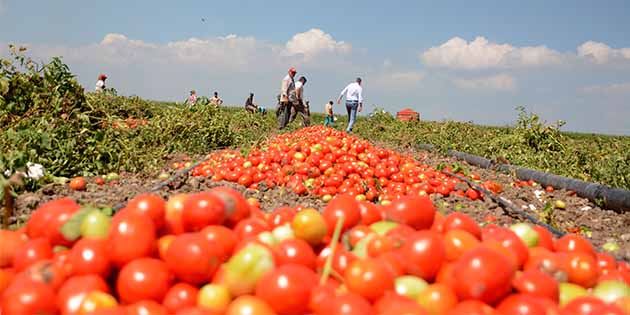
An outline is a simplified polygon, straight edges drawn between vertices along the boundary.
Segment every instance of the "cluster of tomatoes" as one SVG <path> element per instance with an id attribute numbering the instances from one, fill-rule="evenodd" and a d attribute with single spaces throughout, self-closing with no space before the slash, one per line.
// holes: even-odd
<path id="1" fill-rule="evenodd" d="M 539 314 L 553 315 L 627 314 L 630 310 L 630 266 L 604 253 L 598 253 L 586 239 L 573 234 L 556 240 L 542 227 L 518 224 L 508 228 L 491 224 L 483 227 L 463 213 L 439 214 L 428 196 L 408 195 L 383 205 L 362 201 L 349 194 L 339 194 L 319 210 L 301 207 L 282 207 L 268 213 L 262 211 L 257 200 L 244 198 L 239 192 L 223 186 L 202 192 L 172 195 L 167 201 L 154 194 L 140 195 L 129 201 L 125 208 L 110 217 L 99 210 L 82 208 L 69 198 L 48 202 L 36 210 L 24 228 L 16 231 L 0 230 L 0 315 L 49 314 L 138 315 L 142 314 L 217 315 L 317 314 L 322 315 L 401 315 L 506 315 Z"/>
<path id="2" fill-rule="evenodd" d="M 238 183 L 252 189 L 257 189 L 262 184 L 270 188 L 278 185 L 286 187 L 298 194 L 308 193 L 322 197 L 327 201 L 337 194 L 350 194 L 361 200 L 376 201 L 391 201 L 405 195 L 419 195 L 437 193 L 444 195 L 454 194 L 465 195 L 474 200 L 480 198 L 482 194 L 470 188 L 466 190 L 455 189 L 459 179 L 450 177 L 430 166 L 419 162 L 412 157 L 372 145 L 367 141 L 337 130 L 321 126 L 313 126 L 289 133 L 276 136 L 268 141 L 264 149 L 252 149 L 246 156 L 242 156 L 239 151 L 226 150 L 213 153 L 202 163 L 192 171 L 192 175 L 210 177 L 217 181 L 225 180 Z M 501 190 L 500 186 L 494 182 L 493 188 Z M 478 178 L 475 173 L 470 176 Z"/>

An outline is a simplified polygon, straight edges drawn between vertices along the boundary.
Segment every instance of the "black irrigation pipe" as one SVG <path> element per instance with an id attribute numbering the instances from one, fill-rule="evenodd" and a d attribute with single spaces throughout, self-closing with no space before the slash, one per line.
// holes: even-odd
<path id="1" fill-rule="evenodd" d="M 446 171 L 440 171 L 443 173 L 452 177 L 454 177 L 467 183 L 471 187 L 476 190 L 484 193 L 484 194 L 492 199 L 505 209 L 524 217 L 534 224 L 542 226 L 548 230 L 557 237 L 561 237 L 565 235 L 565 233 L 557 229 L 552 226 L 537 219 L 531 215 L 522 210 L 517 207 L 510 201 L 503 197 L 498 196 L 490 191 L 476 184 L 470 180 L 466 178 L 450 172 Z"/>
<path id="2" fill-rule="evenodd" d="M 513 173 L 521 180 L 533 180 L 545 186 L 551 186 L 558 189 L 564 189 L 574 191 L 579 196 L 587 199 L 596 204 L 603 204 L 603 206 L 619 213 L 630 212 L 630 191 L 628 190 L 613 188 L 600 184 L 587 182 L 530 169 L 512 165 L 497 163 L 489 159 L 463 152 L 448 149 L 447 154 L 476 166 L 487 169 L 494 169 L 502 172 Z M 428 144 L 418 144 L 418 148 L 431 151 L 435 150 L 435 146 Z"/>

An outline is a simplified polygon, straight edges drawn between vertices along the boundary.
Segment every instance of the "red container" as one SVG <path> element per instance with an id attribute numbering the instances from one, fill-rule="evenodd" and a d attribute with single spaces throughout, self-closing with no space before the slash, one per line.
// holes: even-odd
<path id="1" fill-rule="evenodd" d="M 408 108 L 405 108 L 397 113 L 397 119 L 404 121 L 417 121 L 421 118 L 420 117 L 419 113 L 412 110 Z"/>

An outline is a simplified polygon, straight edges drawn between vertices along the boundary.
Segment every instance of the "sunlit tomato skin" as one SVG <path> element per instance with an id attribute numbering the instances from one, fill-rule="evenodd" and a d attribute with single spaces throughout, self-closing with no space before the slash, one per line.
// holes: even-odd
<path id="1" fill-rule="evenodd" d="M 366 259 L 356 260 L 348 266 L 344 273 L 345 283 L 349 291 L 358 294 L 371 301 L 375 301 L 379 298 L 386 292 L 394 289 L 394 275 L 380 260 L 373 258 L 368 258 Z"/>
<path id="2" fill-rule="evenodd" d="M 123 267 L 120 272 L 116 283 L 117 291 L 122 301 L 126 303 L 132 303 L 147 300 L 162 301 L 169 288 L 173 278 L 166 264 L 160 260 L 151 258 L 141 258 L 132 261 Z"/>
<path id="3" fill-rule="evenodd" d="M 369 225 L 375 222 L 381 221 L 383 218 L 380 211 L 377 206 L 370 202 L 365 201 L 361 201 L 359 204 L 361 219 L 360 224 Z"/>
<path id="4" fill-rule="evenodd" d="M 154 315 L 167 315 L 169 314 L 165 307 L 155 301 L 151 300 L 142 300 L 144 301 L 139 301 L 129 305 L 126 308 L 126 315 L 143 315 L 147 314 Z"/>
<path id="5" fill-rule="evenodd" d="M 55 304 L 55 293 L 52 287 L 42 282 L 22 281 L 17 281 L 7 288 L 0 298 L 0 310 L 2 310 L 2 314 L 30 314 L 53 315 L 57 314 L 57 307 Z"/>
<path id="6" fill-rule="evenodd" d="M 471 249 L 479 245 L 479 240 L 473 235 L 467 231 L 455 229 L 456 230 L 451 230 L 445 233 L 444 238 L 446 257 L 447 261 L 455 261 L 465 253 Z"/>
<path id="7" fill-rule="evenodd" d="M 242 315 L 246 314 L 251 315 L 276 315 L 272 308 L 262 299 L 254 296 L 248 295 L 244 295 L 235 299 L 229 306 L 225 314 L 226 315 Z"/>
<path id="8" fill-rule="evenodd" d="M 524 315 L 545 314 L 547 310 L 543 304 L 535 297 L 530 295 L 524 294 L 515 294 L 510 296 L 505 299 L 497 306 L 496 310 L 498 314 Z"/>
<path id="9" fill-rule="evenodd" d="M 231 256 L 238 241 L 238 237 L 236 233 L 232 230 L 224 226 L 218 225 L 212 225 L 206 227 L 200 231 L 200 234 L 204 236 L 208 241 L 212 243 L 216 246 L 220 248 L 221 253 L 220 255 L 221 261 L 225 261 Z"/>
<path id="10" fill-rule="evenodd" d="M 316 273 L 312 270 L 301 265 L 292 264 L 288 264 L 279 267 L 269 272 L 260 279 L 256 288 L 256 296 L 263 300 L 276 312 L 281 315 L 305 314 L 308 310 L 308 304 L 311 292 L 317 283 L 318 279 Z"/>
<path id="11" fill-rule="evenodd" d="M 342 226 L 342 232 L 351 228 L 360 222 L 361 216 L 359 205 L 357 200 L 353 197 L 347 194 L 343 194 L 337 196 L 327 204 L 322 213 L 327 225 L 327 231 L 329 235 L 332 235 L 338 220 L 342 217 L 344 218 Z"/>
<path id="12" fill-rule="evenodd" d="M 288 239 L 284 240 L 274 247 L 276 263 L 279 266 L 287 264 L 297 264 L 315 270 L 317 257 L 312 248 L 308 243 L 300 239 Z"/>
<path id="13" fill-rule="evenodd" d="M 132 199 L 127 203 L 126 207 L 132 213 L 149 216 L 153 220 L 154 226 L 158 231 L 164 225 L 165 221 L 165 213 L 166 203 L 159 195 L 155 194 L 142 194 L 137 196 Z"/>
<path id="14" fill-rule="evenodd" d="M 205 236 L 199 233 L 186 233 L 177 236 L 170 245 L 166 253 L 165 261 L 169 269 L 172 270 L 176 277 L 183 281 L 193 284 L 201 284 L 210 280 L 220 265 L 223 254 L 223 250 L 217 242 L 209 242 Z"/>
<path id="15" fill-rule="evenodd" d="M 61 234 L 60 227 L 71 218 L 71 215 L 80 209 L 80 206 L 73 200 L 69 198 L 63 198 L 51 201 L 50 201 L 43 204 L 34 211 L 27 223 L 26 231 L 30 239 L 42 237 L 48 238 L 52 245 L 62 245 L 67 246 L 73 243 L 64 238 Z"/>
<path id="16" fill-rule="evenodd" d="M 528 248 L 522 240 L 511 230 L 507 228 L 493 226 L 493 227 L 488 226 L 482 230 L 482 241 L 487 242 L 485 241 L 494 240 L 500 242 L 501 246 L 509 250 L 515 254 L 517 261 L 517 267 L 521 267 L 527 260 L 529 256 L 529 252 Z"/>
<path id="17" fill-rule="evenodd" d="M 91 275 L 75 276 L 67 279 L 62 285 L 57 293 L 56 304 L 62 314 L 77 314 L 81 304 L 86 295 L 94 291 L 98 291 L 106 293 L 109 293 L 109 287 L 102 277 L 93 274 Z"/>
<path id="18" fill-rule="evenodd" d="M 209 225 L 219 225 L 223 223 L 226 218 L 225 208 L 223 200 L 215 194 L 211 192 L 202 192 L 200 193 L 191 194 L 184 202 L 184 207 L 182 213 L 182 222 L 186 231 L 192 232 L 200 230 Z"/>
<path id="19" fill-rule="evenodd" d="M 337 293 L 336 292 L 340 284 L 333 279 L 329 278 L 324 284 L 318 284 L 314 286 L 311 292 L 309 301 L 308 306 L 309 310 L 317 314 L 329 314 L 332 306 L 330 302 L 336 297 Z"/>
<path id="20" fill-rule="evenodd" d="M 478 239 L 482 239 L 481 238 L 482 231 L 478 224 L 469 216 L 463 213 L 459 212 L 452 212 L 445 217 L 443 224 L 443 231 L 446 232 L 457 229 L 466 231 L 474 236 Z"/>
<path id="21" fill-rule="evenodd" d="M 559 291 L 558 282 L 548 274 L 538 270 L 528 270 L 515 277 L 513 281 L 513 287 L 520 293 L 527 294 L 543 298 L 547 298 L 556 302 L 557 303 L 559 299 Z"/>
<path id="22" fill-rule="evenodd" d="M 370 303 L 364 298 L 359 295 L 351 293 L 347 293 L 342 295 L 338 296 L 331 301 L 330 309 L 328 314 L 333 315 L 376 315 Z"/>
<path id="23" fill-rule="evenodd" d="M 14 276 L 13 282 L 22 281 L 37 282 L 46 284 L 55 290 L 57 290 L 65 280 L 67 276 L 62 267 L 58 265 L 51 259 L 44 260 L 41 260 L 31 265 L 26 270 Z"/>
<path id="24" fill-rule="evenodd" d="M 549 230 L 539 225 L 534 225 L 533 228 L 538 234 L 539 237 L 537 246 L 545 248 L 551 251 L 555 250 L 554 249 L 554 245 L 553 236 Z"/>
<path id="25" fill-rule="evenodd" d="M 110 260 L 113 264 L 120 267 L 132 260 L 150 255 L 154 252 L 156 244 L 156 232 L 153 221 L 150 217 L 136 215 L 122 210 L 113 217 L 111 224 L 107 241 L 108 249 L 107 249 Z"/>
<path id="26" fill-rule="evenodd" d="M 594 256 L 595 252 L 593 246 L 589 241 L 582 237 L 574 234 L 568 234 L 555 241 L 554 248 L 556 252 L 582 252 Z"/>
<path id="27" fill-rule="evenodd" d="M 32 239 L 27 241 L 20 247 L 15 251 L 13 259 L 13 268 L 18 272 L 24 270 L 30 266 L 38 261 L 52 258 L 53 254 L 51 244 L 47 238 L 38 238 L 36 239 Z"/>
<path id="28" fill-rule="evenodd" d="M 73 274 L 77 275 L 92 274 L 96 274 L 105 277 L 108 275 L 110 268 L 110 262 L 108 257 L 107 244 L 106 240 L 102 239 L 83 238 L 76 243 L 71 250 L 69 258 L 69 262 L 72 267 Z"/>
<path id="29" fill-rule="evenodd" d="M 482 247 L 478 247 L 465 254 L 455 262 L 453 273 L 455 284 L 455 290 L 460 300 L 477 299 L 485 303 L 492 304 L 496 303 L 507 294 L 508 294 L 511 288 L 511 281 L 514 273 L 510 261 L 498 252 L 488 248 Z"/>
<path id="30" fill-rule="evenodd" d="M 586 315 L 594 315 L 607 314 L 605 315 L 623 314 L 623 311 L 616 313 L 609 312 L 605 312 L 606 304 L 603 300 L 595 297 L 586 296 L 584 297 L 579 297 L 574 299 L 565 305 L 562 309 L 562 315 L 566 314 L 569 315 L 573 314 Z"/>
<path id="31" fill-rule="evenodd" d="M 373 306 L 376 314 L 383 315 L 397 315 L 401 314 L 410 315 L 430 315 L 431 313 L 427 310 L 418 304 L 415 300 L 408 297 L 399 295 L 394 292 L 386 292 L 384 296 L 375 302 Z"/>
<path id="32" fill-rule="evenodd" d="M 337 244 L 333 258 L 332 263 L 332 267 L 334 271 L 341 275 L 343 275 L 345 271 L 351 263 L 358 259 L 353 253 L 348 251 L 344 249 L 342 244 Z M 317 258 L 317 270 L 323 270 L 325 263 L 331 252 L 330 245 L 321 250 Z"/>
<path id="33" fill-rule="evenodd" d="M 267 222 L 263 220 L 255 218 L 249 218 L 240 221 L 235 227 L 234 230 L 239 240 L 242 240 L 254 237 L 261 233 L 266 231 L 270 231 L 270 227 Z"/>
<path id="34" fill-rule="evenodd" d="M 292 222 L 297 212 L 295 209 L 288 207 L 281 207 L 274 210 L 269 214 L 268 223 L 272 229 L 279 226 Z"/>
<path id="35" fill-rule="evenodd" d="M 327 225 L 322 215 L 316 209 L 308 208 L 298 212 L 295 216 L 291 224 L 295 237 L 304 240 L 314 246 L 320 244 L 325 236 L 327 235 Z"/>
<path id="36" fill-rule="evenodd" d="M 13 258 L 17 249 L 21 247 L 27 240 L 27 236 L 23 232 L 19 232 L 10 230 L 0 230 L 0 244 L 2 244 L 2 249 L 0 252 L 0 268 L 9 267 L 13 262 Z"/>
<path id="37" fill-rule="evenodd" d="M 430 198 L 426 196 L 407 196 L 394 201 L 386 207 L 386 219 L 396 222 L 408 225 L 417 230 L 428 229 L 431 227 L 434 219 L 436 210 Z"/>
<path id="38" fill-rule="evenodd" d="M 457 303 L 457 297 L 453 289 L 446 285 L 437 283 L 439 284 L 432 284 L 420 292 L 417 298 L 418 303 L 433 314 L 443 314 L 453 308 Z"/>
<path id="39" fill-rule="evenodd" d="M 177 283 L 170 288 L 165 295 L 162 304 L 171 315 L 182 309 L 195 306 L 197 303 L 197 297 L 199 290 L 195 287 L 187 283 Z"/>
<path id="40" fill-rule="evenodd" d="M 403 257 L 405 257 L 405 267 L 408 273 L 422 278 L 428 281 L 432 281 L 437 274 L 441 266 L 446 261 L 446 252 L 443 238 L 439 233 L 428 230 L 415 232 L 409 236 L 407 241 L 401 250 Z"/>

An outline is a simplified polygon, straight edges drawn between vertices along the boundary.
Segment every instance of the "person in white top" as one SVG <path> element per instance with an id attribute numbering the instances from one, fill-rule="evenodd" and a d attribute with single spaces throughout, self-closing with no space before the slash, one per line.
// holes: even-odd
<path id="1" fill-rule="evenodd" d="M 108 77 L 104 74 L 100 74 L 98 77 L 98 81 L 97 81 L 95 90 L 98 94 L 99 93 L 104 91 L 106 87 L 105 85 L 105 81 L 107 78 Z"/>
<path id="2" fill-rule="evenodd" d="M 279 96 L 279 101 L 276 114 L 278 121 L 278 129 L 284 129 L 289 121 L 292 107 L 292 103 L 296 101 L 295 88 L 295 83 L 294 78 L 297 72 L 295 68 L 291 67 L 288 71 L 288 74 L 283 78 L 281 86 L 281 92 Z"/>
<path id="3" fill-rule="evenodd" d="M 345 132 L 351 132 L 354 124 L 356 120 L 357 111 L 361 113 L 363 104 L 362 88 L 361 84 L 362 82 L 361 78 L 357 78 L 355 82 L 351 83 L 344 88 L 339 97 L 336 104 L 340 104 L 341 100 L 345 94 L 346 100 L 346 106 L 348 117 L 348 125 Z"/>
<path id="4" fill-rule="evenodd" d="M 310 113 L 308 107 L 308 102 L 304 102 L 304 86 L 308 80 L 302 75 L 296 83 L 295 81 L 295 94 L 296 100 L 291 103 L 291 112 L 290 116 L 289 123 L 292 123 L 296 118 L 298 113 L 302 116 L 303 126 L 304 127 L 310 126 Z"/>

